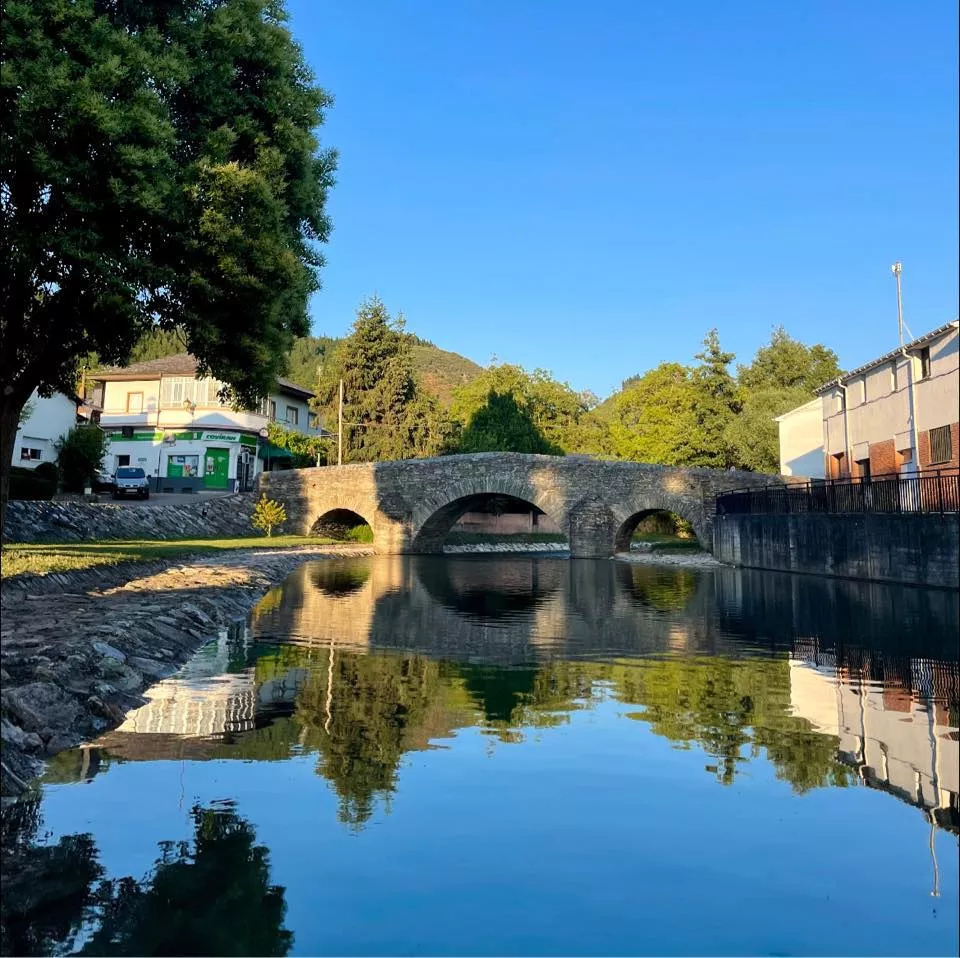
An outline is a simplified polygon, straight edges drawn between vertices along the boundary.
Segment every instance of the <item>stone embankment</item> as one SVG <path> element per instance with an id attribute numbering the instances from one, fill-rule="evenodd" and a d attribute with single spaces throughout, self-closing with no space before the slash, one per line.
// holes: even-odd
<path id="1" fill-rule="evenodd" d="M 3 586 L 0 590 L 0 681 L 0 737 L 2 744 L 0 791 L 5 797 L 20 794 L 42 767 L 43 759 L 119 724 L 128 710 L 143 704 L 142 690 L 174 672 L 199 647 L 232 622 L 245 615 L 257 600 L 306 559 L 371 553 L 370 548 L 317 546 L 277 550 L 258 550 L 163 563 L 63 574 L 56 598 L 45 592 L 37 576 L 35 589 Z M 100 588 L 89 591 L 89 574 L 100 576 Z"/>
<path id="2" fill-rule="evenodd" d="M 510 543 L 498 542 L 496 543 L 485 543 L 445 545 L 443 549 L 444 554 L 469 554 L 508 553 L 564 553 L 569 552 L 569 545 L 565 542 L 543 542 L 539 543 L 525 542 Z"/>
<path id="3" fill-rule="evenodd" d="M 4 535 L 8 542 L 85 541 L 111 539 L 170 539 L 214 536 L 223 537 L 251 535 L 250 521 L 255 501 L 254 493 L 246 493 L 211 498 L 189 499 L 168 505 L 147 505 L 76 501 L 10 501 L 7 507 Z"/>
<path id="4" fill-rule="evenodd" d="M 693 568 L 716 568 L 724 565 L 708 553 L 696 551 L 690 552 L 678 552 L 674 553 L 652 550 L 648 551 L 632 551 L 628 553 L 618 553 L 614 556 L 615 560 L 641 565 L 670 566 Z"/>

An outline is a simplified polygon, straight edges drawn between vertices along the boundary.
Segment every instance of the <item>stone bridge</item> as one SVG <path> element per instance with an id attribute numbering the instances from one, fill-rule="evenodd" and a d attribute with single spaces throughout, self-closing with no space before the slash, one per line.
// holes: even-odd
<path id="1" fill-rule="evenodd" d="M 381 554 L 441 552 L 445 537 L 460 516 L 479 507 L 491 496 L 507 496 L 539 508 L 566 534 L 573 557 L 606 557 L 629 548 L 630 537 L 640 520 L 654 511 L 670 511 L 689 521 L 703 547 L 712 550 L 712 527 L 716 496 L 724 491 L 781 481 L 774 477 L 744 472 L 660 466 L 594 459 L 586 456 L 560 457 L 511 453 L 484 453 L 273 472 L 260 475 L 258 489 L 285 505 L 288 518 L 286 532 L 309 535 L 321 520 L 336 520 L 349 511 L 368 523 L 373 531 L 375 550 Z"/>

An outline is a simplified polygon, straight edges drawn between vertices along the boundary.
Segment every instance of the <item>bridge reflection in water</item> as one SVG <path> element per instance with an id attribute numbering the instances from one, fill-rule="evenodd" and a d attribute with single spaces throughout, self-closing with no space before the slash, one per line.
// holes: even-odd
<path id="1" fill-rule="evenodd" d="M 246 624 L 205 649 L 177 676 L 160 683 L 120 727 L 91 745 L 79 766 L 87 776 L 115 761 L 202 758 L 278 760 L 306 752 L 318 754 L 317 772 L 330 780 L 341 800 L 341 820 L 359 828 L 396 786 L 396 773 L 405 752 L 433 747 L 462 728 L 480 726 L 494 744 L 522 740 L 535 729 L 567 723 L 571 714 L 610 696 L 632 709 L 628 715 L 681 746 L 698 745 L 712 757 L 708 772 L 727 785 L 762 754 L 796 791 L 858 783 L 878 788 L 925 811 L 933 824 L 957 832 L 960 825 L 959 675 L 950 637 L 957 635 L 957 599 L 950 593 L 727 569 L 709 573 L 587 560 L 380 557 L 308 563 L 262 601 Z M 909 638 L 903 634 L 892 608 L 909 622 Z"/>

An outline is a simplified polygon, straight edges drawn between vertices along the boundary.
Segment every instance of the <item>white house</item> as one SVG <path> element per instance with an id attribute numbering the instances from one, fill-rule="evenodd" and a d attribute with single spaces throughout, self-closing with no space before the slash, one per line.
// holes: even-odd
<path id="1" fill-rule="evenodd" d="M 820 396 L 776 418 L 779 434 L 780 471 L 781 475 L 825 478 L 823 413 Z"/>
<path id="2" fill-rule="evenodd" d="M 75 398 L 59 393 L 47 398 L 41 397 L 35 391 L 30 398 L 27 408 L 29 415 L 17 431 L 13 455 L 12 465 L 28 468 L 34 468 L 43 462 L 57 462 L 56 443 L 77 424 L 77 403 Z"/>
<path id="3" fill-rule="evenodd" d="M 158 491 L 198 491 L 202 489 L 243 490 L 251 488 L 256 474 L 290 459 L 288 453 L 272 446 L 266 439 L 267 423 L 276 422 L 305 435 L 318 437 L 324 434 L 308 404 L 314 393 L 282 378 L 256 410 L 236 410 L 218 398 L 224 384 L 211 377 L 198 378 L 196 358 L 185 353 L 123 367 L 97 370 L 86 375 L 85 403 L 110 440 L 104 465 L 110 473 L 122 466 L 142 467 L 153 480 L 152 487 Z"/>

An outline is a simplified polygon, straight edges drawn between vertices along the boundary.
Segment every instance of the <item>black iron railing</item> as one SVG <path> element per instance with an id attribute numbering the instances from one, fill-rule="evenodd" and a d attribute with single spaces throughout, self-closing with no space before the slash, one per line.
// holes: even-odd
<path id="1" fill-rule="evenodd" d="M 907 475 L 885 475 L 870 477 L 822 480 L 733 491 L 719 495 L 716 501 L 716 514 L 788 514 L 811 513 L 840 514 L 889 513 L 944 513 L 960 511 L 960 471 L 951 469 Z"/>

